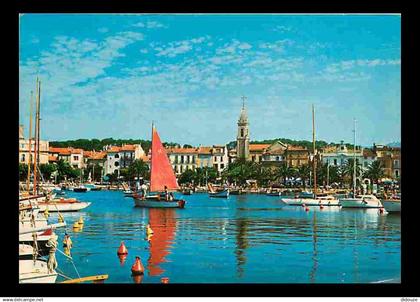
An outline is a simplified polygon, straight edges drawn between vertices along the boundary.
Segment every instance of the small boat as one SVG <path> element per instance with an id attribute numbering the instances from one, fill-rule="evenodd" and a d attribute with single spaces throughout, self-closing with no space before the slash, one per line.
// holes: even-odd
<path id="1" fill-rule="evenodd" d="M 56 271 L 49 272 L 47 265 L 47 262 L 39 260 L 19 260 L 19 283 L 55 283 L 58 275 Z"/>
<path id="2" fill-rule="evenodd" d="M 343 209 L 344 208 L 382 208 L 383 206 L 380 200 L 374 195 L 356 195 L 356 197 L 352 198 L 346 198 L 340 199 L 340 203 Z"/>
<path id="3" fill-rule="evenodd" d="M 130 190 L 125 190 L 123 191 L 124 197 L 132 197 L 134 196 L 134 192 L 133 191 L 129 189 Z"/>
<path id="4" fill-rule="evenodd" d="M 388 213 L 400 213 L 401 211 L 401 200 L 400 195 L 397 195 L 393 196 L 389 199 L 382 199 L 381 202 L 383 205 L 383 206 Z"/>
<path id="5" fill-rule="evenodd" d="M 182 189 L 182 194 L 185 195 L 192 195 L 193 194 L 193 190 L 191 189 L 184 189 L 183 191 Z"/>
<path id="6" fill-rule="evenodd" d="M 161 194 L 165 189 L 169 192 L 179 190 L 179 186 L 176 179 L 174 172 L 166 151 L 154 126 L 152 124 L 152 135 L 151 158 L 150 187 L 150 192 L 154 193 L 145 196 L 135 193 L 133 196 L 135 207 L 158 208 L 184 208 L 185 204 L 185 200 L 175 198 L 167 200 L 166 193 Z"/>
<path id="7" fill-rule="evenodd" d="M 88 190 L 89 189 L 84 186 L 77 186 L 79 187 L 74 187 L 73 190 L 74 192 L 83 193 L 87 192 Z"/>
<path id="8" fill-rule="evenodd" d="M 277 197 L 281 196 L 281 192 L 277 191 L 270 190 L 266 192 L 266 196 L 272 196 Z"/>
<path id="9" fill-rule="evenodd" d="M 83 202 L 79 201 L 74 198 L 67 199 L 61 198 L 60 199 L 56 199 L 46 202 L 39 202 L 38 205 L 40 212 L 46 211 L 47 207 L 49 212 L 70 212 L 79 211 L 86 208 L 86 207 L 90 206 L 91 202 Z"/>

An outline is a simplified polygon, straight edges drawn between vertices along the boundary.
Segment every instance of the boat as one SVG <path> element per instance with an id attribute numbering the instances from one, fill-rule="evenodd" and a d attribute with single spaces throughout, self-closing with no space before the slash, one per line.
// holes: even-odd
<path id="1" fill-rule="evenodd" d="M 133 196 L 135 207 L 158 208 L 184 208 L 185 204 L 185 200 L 173 198 L 166 198 L 168 197 L 163 191 L 167 190 L 169 196 L 174 196 L 169 194 L 169 190 L 173 192 L 179 190 L 179 186 L 177 181 L 166 151 L 153 124 L 152 126 L 152 136 L 151 159 L 150 186 L 150 190 L 149 194 L 142 194 L 134 193 Z"/>
<path id="2" fill-rule="evenodd" d="M 54 199 L 50 201 L 40 202 L 38 202 L 38 206 L 40 211 L 44 211 L 48 209 L 49 212 L 72 212 L 79 211 L 86 208 L 90 206 L 91 202 L 81 202 L 74 198 L 64 199 L 65 198 L 61 198 L 59 199 Z"/>
<path id="3" fill-rule="evenodd" d="M 392 198 L 394 199 L 385 199 L 381 200 L 381 202 L 383 206 L 388 213 L 400 213 L 401 211 L 401 200 L 396 198 Z"/>
<path id="4" fill-rule="evenodd" d="M 55 283 L 58 275 L 55 270 L 49 271 L 47 264 L 47 262 L 39 260 L 19 260 L 19 283 Z"/>
<path id="5" fill-rule="evenodd" d="M 339 200 L 332 195 L 324 194 L 326 193 L 317 194 L 316 164 L 316 154 L 317 152 L 315 146 L 315 114 L 313 104 L 312 107 L 313 137 L 313 161 L 312 159 L 313 167 L 313 171 L 314 179 L 313 183 L 314 187 L 313 188 L 313 192 L 308 192 L 306 191 L 300 192 L 297 198 L 282 198 L 281 201 L 286 204 L 293 206 L 340 206 Z"/>
<path id="6" fill-rule="evenodd" d="M 268 190 L 266 193 L 267 196 L 272 196 L 277 197 L 281 196 L 281 192 L 276 190 Z"/>
<path id="7" fill-rule="evenodd" d="M 182 194 L 185 195 L 192 195 L 193 194 L 193 190 L 191 189 L 184 189 L 183 191 L 182 189 Z"/>
<path id="8" fill-rule="evenodd" d="M 218 198 L 228 198 L 229 196 L 229 189 L 227 188 L 220 191 L 216 191 L 211 184 L 208 184 L 208 191 L 209 197 Z"/>
<path id="9" fill-rule="evenodd" d="M 380 200 L 374 195 L 357 195 L 354 197 L 350 198 L 346 198 L 340 199 L 340 205 L 344 208 L 382 208 L 383 206 Z"/>
<path id="10" fill-rule="evenodd" d="M 88 191 L 88 187 L 87 189 L 86 187 L 81 185 L 82 186 L 74 187 L 73 190 L 74 192 L 83 193 L 87 192 Z"/>

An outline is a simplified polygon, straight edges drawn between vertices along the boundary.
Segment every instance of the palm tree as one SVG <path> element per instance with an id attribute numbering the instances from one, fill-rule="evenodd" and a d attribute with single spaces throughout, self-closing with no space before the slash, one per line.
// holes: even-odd
<path id="1" fill-rule="evenodd" d="M 299 167 L 297 171 L 297 176 L 302 179 L 303 184 L 303 188 L 306 188 L 306 180 L 310 177 L 310 173 L 311 169 L 309 165 L 303 165 Z"/>
<path id="2" fill-rule="evenodd" d="M 380 161 L 376 160 L 369 165 L 368 169 L 364 175 L 364 177 L 365 177 L 369 178 L 372 182 L 373 183 L 377 183 L 379 179 L 383 177 L 384 176 L 384 172 L 382 167 L 382 163 Z"/>
<path id="3" fill-rule="evenodd" d="M 346 162 L 344 166 L 344 170 L 346 175 L 350 178 L 350 187 L 353 187 L 353 182 L 354 160 L 353 158 L 349 158 Z M 358 175 L 360 177 L 363 173 L 362 165 L 360 164 L 358 160 L 356 160 L 356 184 Z"/>
<path id="4" fill-rule="evenodd" d="M 286 182 L 287 178 L 293 177 L 297 175 L 297 170 L 294 168 L 288 166 L 286 162 L 282 163 L 277 171 L 277 176 L 283 180 L 283 184 L 286 185 Z"/>

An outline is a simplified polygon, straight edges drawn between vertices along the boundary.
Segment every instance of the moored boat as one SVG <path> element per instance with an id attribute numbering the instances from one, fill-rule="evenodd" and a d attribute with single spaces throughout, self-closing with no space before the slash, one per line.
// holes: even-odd
<path id="1" fill-rule="evenodd" d="M 87 192 L 88 190 L 89 189 L 84 186 L 77 186 L 79 187 L 74 187 L 73 190 L 74 192 L 83 193 Z"/>
<path id="2" fill-rule="evenodd" d="M 179 199 L 175 199 L 173 195 L 169 191 L 173 192 L 179 190 L 179 186 L 176 179 L 174 172 L 166 151 L 154 126 L 152 124 L 152 137 L 151 156 L 150 189 L 151 194 L 139 194 L 135 193 L 133 196 L 135 207 L 158 208 L 184 208 L 185 204 L 185 200 Z"/>
<path id="3" fill-rule="evenodd" d="M 19 283 L 55 283 L 58 275 L 55 270 L 50 271 L 48 268 L 47 262 L 39 260 L 19 260 Z"/>
<path id="4" fill-rule="evenodd" d="M 228 198 L 229 196 L 229 189 L 224 189 L 224 190 L 217 192 L 209 192 L 209 197 L 218 198 Z"/>
<path id="5" fill-rule="evenodd" d="M 372 195 L 359 195 L 353 198 L 346 198 L 340 199 L 340 205 L 344 208 L 382 208 L 383 206 L 381 202 L 376 196 Z"/>
<path id="6" fill-rule="evenodd" d="M 399 199 L 382 199 L 381 202 L 383 206 L 388 213 L 400 213 L 401 211 L 401 200 Z"/>
<path id="7" fill-rule="evenodd" d="M 92 203 L 90 202 L 83 202 L 79 201 L 74 198 L 67 199 L 61 198 L 60 199 L 56 199 L 46 202 L 39 202 L 38 205 L 40 211 L 44 211 L 48 209 L 49 212 L 70 212 L 79 211 L 86 208 L 87 207 Z"/>

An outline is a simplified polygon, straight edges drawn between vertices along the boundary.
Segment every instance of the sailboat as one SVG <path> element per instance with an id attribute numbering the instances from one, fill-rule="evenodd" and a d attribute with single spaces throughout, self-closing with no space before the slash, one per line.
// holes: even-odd
<path id="1" fill-rule="evenodd" d="M 152 127 L 151 169 L 150 184 L 150 193 L 144 196 L 137 193 L 133 194 L 134 201 L 136 207 L 159 208 L 184 208 L 185 200 L 175 198 L 171 200 L 163 193 L 166 187 L 167 192 L 179 190 L 179 187 L 174 172 L 168 158 L 167 153 L 153 124 Z"/>
<path id="2" fill-rule="evenodd" d="M 312 104 L 312 113 L 313 135 L 313 171 L 314 179 L 313 183 L 314 185 L 313 192 L 313 196 L 304 197 L 304 196 L 296 198 L 284 198 L 280 200 L 285 203 L 289 205 L 302 206 L 302 205 L 309 206 L 339 206 L 339 200 L 334 197 L 335 196 L 324 194 L 317 194 L 316 170 L 316 159 L 315 136 L 315 114 L 314 107 Z"/>
<path id="3" fill-rule="evenodd" d="M 355 156 L 356 144 L 356 120 L 354 120 L 354 134 L 353 157 L 353 196 L 350 198 L 346 198 L 340 199 L 340 203 L 343 208 L 382 208 L 381 201 L 374 195 L 356 195 L 356 160 Z"/>

